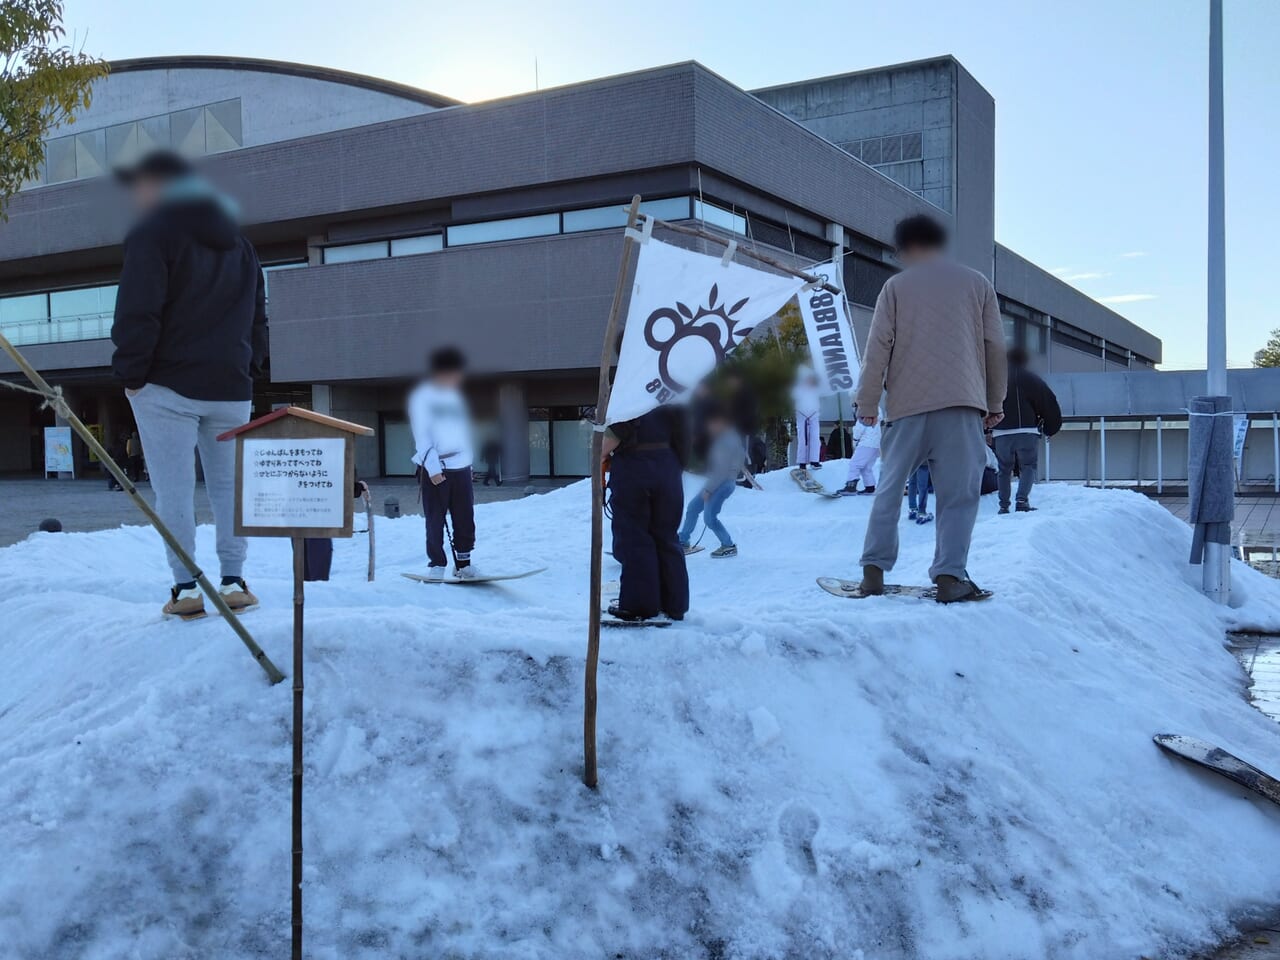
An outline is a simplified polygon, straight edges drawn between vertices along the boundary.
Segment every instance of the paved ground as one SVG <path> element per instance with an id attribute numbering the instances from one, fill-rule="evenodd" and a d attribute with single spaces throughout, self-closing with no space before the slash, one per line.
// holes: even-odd
<path id="1" fill-rule="evenodd" d="M 105 479 L 60 480 L 32 478 L 0 479 L 0 500 L 6 507 L 0 514 L 0 548 L 17 542 L 36 530 L 43 518 L 57 518 L 66 532 L 83 532 L 145 523 L 145 519 L 127 493 L 107 491 Z M 411 478 L 389 478 L 372 481 L 371 486 L 375 511 L 382 516 L 387 497 L 397 498 L 402 514 L 421 514 L 416 485 Z M 501 487 L 474 485 L 477 502 L 517 499 L 531 492 L 543 492 L 565 484 L 560 480 L 536 480 L 521 484 L 505 484 Z M 199 484 L 195 498 L 198 523 L 213 522 L 203 487 Z M 137 488 L 149 502 L 154 502 L 150 484 L 144 483 Z"/>

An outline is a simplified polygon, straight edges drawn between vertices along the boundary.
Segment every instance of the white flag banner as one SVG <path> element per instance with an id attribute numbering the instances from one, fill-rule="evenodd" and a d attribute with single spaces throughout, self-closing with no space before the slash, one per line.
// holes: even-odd
<path id="1" fill-rule="evenodd" d="M 857 387 L 860 369 L 856 343 L 843 296 L 834 294 L 820 288 L 800 292 L 798 302 L 811 354 L 813 367 L 819 378 L 821 395 L 853 392 Z M 811 267 L 811 272 L 833 285 L 842 287 L 836 266 L 832 262 Z"/>
<path id="2" fill-rule="evenodd" d="M 769 319 L 806 284 L 801 278 L 776 274 L 676 247 L 651 237 L 641 245 L 613 389 L 604 423 L 613 423 L 633 419 L 662 404 L 684 402 L 692 388 L 704 378 L 742 342 L 756 325 Z"/>

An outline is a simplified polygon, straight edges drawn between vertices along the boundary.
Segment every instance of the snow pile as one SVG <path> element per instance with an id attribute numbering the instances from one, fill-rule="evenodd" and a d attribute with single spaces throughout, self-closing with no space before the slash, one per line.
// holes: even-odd
<path id="1" fill-rule="evenodd" d="M 1087 958 L 1182 957 L 1280 902 L 1280 810 L 1161 754 L 1149 739 L 1159 731 L 1203 736 L 1261 764 L 1280 769 L 1280 728 L 1243 702 L 1244 675 L 1222 643 L 1226 621 L 1280 626 L 1280 585 L 1236 565 L 1241 608 L 1223 613 L 1199 596 L 1187 564 L 1189 529 L 1136 494 L 1042 487 L 1035 515 L 998 518 L 987 501 L 977 529 L 971 572 L 997 599 L 948 609 L 909 600 L 842 601 L 818 590 L 814 576 L 853 574 L 869 501 L 808 497 L 776 473 L 764 493 L 737 492 L 722 514 L 743 552 L 736 560 L 689 559 L 695 605 L 686 623 L 663 631 L 606 631 L 600 673 L 600 791 L 581 787 L 581 682 L 586 606 L 587 485 L 479 509 L 479 561 L 491 570 L 553 564 L 549 573 L 497 587 L 420 586 L 396 575 L 422 566 L 420 519 L 379 521 L 380 581 L 364 583 L 365 538 L 338 543 L 333 582 L 308 585 L 306 909 L 308 956 L 321 960 L 391 958 Z M 165 622 L 157 615 L 167 577 L 155 534 L 141 527 L 90 534 L 38 535 L 0 553 L 0 858 L 0 957 L 38 960 L 280 958 L 288 948 L 290 685 L 271 687 L 222 622 Z M 250 554 L 250 584 L 265 602 L 246 622 L 282 669 L 291 663 L 288 542 L 256 541 Z M 903 524 L 903 560 L 893 579 L 923 582 L 934 530 Z M 213 563 L 212 530 L 200 530 L 200 555 Z"/>

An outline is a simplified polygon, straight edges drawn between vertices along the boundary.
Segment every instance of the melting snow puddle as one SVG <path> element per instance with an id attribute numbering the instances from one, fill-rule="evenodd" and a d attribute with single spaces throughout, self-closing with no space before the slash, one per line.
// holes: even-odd
<path id="1" fill-rule="evenodd" d="M 1269 633 L 1245 632 L 1233 632 L 1229 634 L 1233 651 L 1240 660 L 1252 680 L 1248 695 L 1250 701 L 1264 714 L 1280 722 L 1280 636 Z"/>

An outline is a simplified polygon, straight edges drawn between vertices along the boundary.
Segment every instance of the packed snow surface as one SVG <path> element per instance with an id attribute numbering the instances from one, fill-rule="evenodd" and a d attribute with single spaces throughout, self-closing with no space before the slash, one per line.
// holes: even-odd
<path id="1" fill-rule="evenodd" d="M 1228 782 L 1162 754 L 1150 741 L 1160 731 L 1203 737 L 1265 767 L 1280 769 L 1280 728 L 1244 702 L 1245 675 L 1223 643 L 1228 625 L 1280 626 L 1280 584 L 1235 565 L 1237 607 L 1222 611 L 1198 594 L 1186 526 L 1140 495 L 1057 486 L 1037 489 L 1038 513 L 998 518 L 988 497 L 976 530 L 971 573 L 996 599 L 952 608 L 898 598 L 856 602 L 828 596 L 813 583 L 817 575 L 855 576 L 868 499 L 820 500 L 775 472 L 763 492 L 737 491 L 722 513 L 742 552 L 736 559 L 689 558 L 694 609 L 671 629 L 605 631 L 600 675 L 600 790 L 581 786 L 581 691 L 587 610 L 589 485 L 479 508 L 478 563 L 494 573 L 550 564 L 548 573 L 498 586 L 419 585 L 397 574 L 424 568 L 421 519 L 378 520 L 379 580 L 365 583 L 367 536 L 338 542 L 333 581 L 306 586 L 306 955 L 322 960 L 473 958 L 980 959 L 1183 957 L 1280 905 L 1280 810 Z M 271 687 L 224 622 L 162 620 L 167 578 L 157 534 L 145 527 L 38 536 L 0 552 L 0 956 L 25 960 L 235 960 L 285 957 L 289 933 L 290 683 Z M 287 540 L 254 542 L 247 577 L 264 604 L 244 620 L 278 666 L 291 666 L 291 588 Z M 934 530 L 903 523 L 903 557 L 891 580 L 924 583 Z M 212 529 L 199 531 L 202 562 L 215 565 Z"/>

